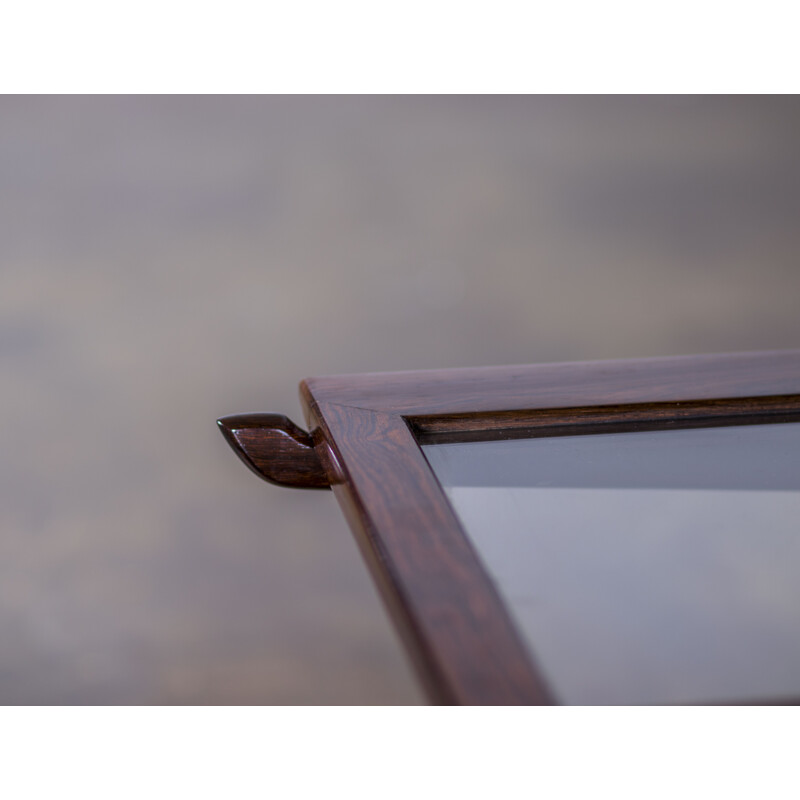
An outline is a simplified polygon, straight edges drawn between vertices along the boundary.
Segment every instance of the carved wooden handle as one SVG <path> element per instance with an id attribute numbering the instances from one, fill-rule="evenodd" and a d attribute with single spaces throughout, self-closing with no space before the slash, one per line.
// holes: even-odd
<path id="1" fill-rule="evenodd" d="M 276 414 L 241 414 L 220 418 L 217 422 L 225 438 L 237 454 L 251 470 L 267 481 L 282 486 L 301 488 L 330 488 L 329 480 L 316 452 L 311 436 L 297 426 L 285 416 Z"/>

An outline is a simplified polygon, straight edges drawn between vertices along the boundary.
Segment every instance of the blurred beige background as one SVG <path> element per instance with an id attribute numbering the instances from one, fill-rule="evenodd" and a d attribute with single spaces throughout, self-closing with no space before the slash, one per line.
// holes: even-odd
<path id="1" fill-rule="evenodd" d="M 237 460 L 215 428 L 218 415 L 247 411 L 282 411 L 302 423 L 296 384 L 305 376 L 347 372 L 800 347 L 800 105 L 796 98 L 4 98 L 0 99 L 0 487 L 0 703 L 422 703 L 423 699 L 332 495 L 279 489 L 260 482 Z"/>

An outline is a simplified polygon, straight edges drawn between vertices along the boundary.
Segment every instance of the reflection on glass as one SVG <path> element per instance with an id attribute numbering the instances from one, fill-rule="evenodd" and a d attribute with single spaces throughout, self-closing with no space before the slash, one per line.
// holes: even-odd
<path id="1" fill-rule="evenodd" d="M 800 423 L 553 437 L 426 446 L 424 451 L 558 700 L 575 704 L 675 703 L 780 699 L 800 695 Z"/>

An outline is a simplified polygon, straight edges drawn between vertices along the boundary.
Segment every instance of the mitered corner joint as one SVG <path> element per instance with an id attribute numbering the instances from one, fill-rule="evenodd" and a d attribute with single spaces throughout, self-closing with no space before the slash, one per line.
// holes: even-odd
<path id="1" fill-rule="evenodd" d="M 298 488 L 330 488 L 330 482 L 314 446 L 312 437 L 285 416 L 277 414 L 256 413 L 225 416 L 216 421 L 221 431 L 230 445 L 245 464 L 260 477 L 276 485 Z"/>

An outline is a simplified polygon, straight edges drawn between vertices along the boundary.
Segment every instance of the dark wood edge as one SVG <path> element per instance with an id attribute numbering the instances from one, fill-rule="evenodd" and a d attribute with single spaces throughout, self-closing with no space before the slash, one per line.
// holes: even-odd
<path id="1" fill-rule="evenodd" d="M 448 441 L 447 436 L 466 437 L 585 431 L 611 425 L 650 425 L 658 427 L 786 421 L 800 416 L 800 352 L 691 357 L 591 364 L 382 375 L 391 386 L 390 392 L 375 375 L 304 380 L 300 395 L 315 442 L 332 453 L 330 479 L 374 577 L 433 701 L 468 704 L 549 703 L 554 699 L 509 618 L 507 612 L 420 449 L 420 441 Z"/>
<path id="2" fill-rule="evenodd" d="M 227 415 L 217 420 L 220 431 L 239 458 L 259 477 L 271 483 L 284 487 L 324 489 L 330 488 L 326 471 L 311 436 L 297 426 L 285 415 L 262 413 Z"/>
<path id="3" fill-rule="evenodd" d="M 635 430 L 723 426 L 744 424 L 794 421 L 797 417 L 798 395 L 783 395 L 778 397 L 756 397 L 671 403 L 653 403 L 557 409 L 529 409 L 510 412 L 467 414 L 446 414 L 434 416 L 411 416 L 406 418 L 420 444 L 435 444 L 559 435 L 559 431 L 569 435 Z"/>
<path id="4" fill-rule="evenodd" d="M 658 404 L 754 397 L 793 395 L 800 393 L 800 350 L 785 351 L 534 365 L 347 375 L 306 379 L 303 384 L 310 395 L 319 400 L 411 417 L 485 413 L 518 412 L 523 410 L 580 408 L 601 405 Z"/>
<path id="5" fill-rule="evenodd" d="M 310 427 L 328 443 L 342 469 L 333 487 L 390 613 L 396 623 L 431 700 L 443 704 L 544 704 L 552 701 L 492 583 L 482 567 L 403 416 L 333 405 L 321 407 L 312 401 L 305 408 Z"/>

